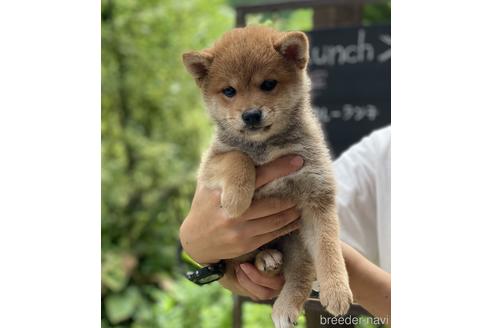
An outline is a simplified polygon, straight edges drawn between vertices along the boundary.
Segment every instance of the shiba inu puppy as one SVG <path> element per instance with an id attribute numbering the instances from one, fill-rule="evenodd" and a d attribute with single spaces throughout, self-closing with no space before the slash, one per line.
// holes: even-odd
<path id="1" fill-rule="evenodd" d="M 312 282 L 317 278 L 320 285 L 320 302 L 333 315 L 345 314 L 353 300 L 340 244 L 337 211 L 335 201 L 335 185 L 329 153 L 319 124 L 310 105 L 310 82 L 306 70 L 309 57 L 308 39 L 303 32 L 279 32 L 270 28 L 256 26 L 235 29 L 226 33 L 210 48 L 183 54 L 183 62 L 201 90 L 207 109 L 216 126 L 216 132 L 213 143 L 203 158 L 198 176 L 199 181 L 210 188 L 222 188 L 221 205 L 233 220 L 249 208 L 253 198 L 277 197 L 295 201 L 301 212 L 302 227 L 297 231 L 281 238 L 264 249 L 245 256 L 240 260 L 255 258 L 255 266 L 263 272 L 278 272 L 281 263 L 285 284 L 273 307 L 272 318 L 277 328 L 290 327 L 294 324 L 311 290 Z M 278 179 L 262 187 L 255 192 L 255 166 L 266 163 L 286 154 L 298 154 L 304 158 L 304 166 L 298 172 Z"/>

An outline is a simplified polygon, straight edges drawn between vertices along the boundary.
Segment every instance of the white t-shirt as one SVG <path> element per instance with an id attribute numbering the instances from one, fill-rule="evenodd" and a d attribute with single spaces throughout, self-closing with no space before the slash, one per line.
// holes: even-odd
<path id="1" fill-rule="evenodd" d="M 337 183 L 337 203 L 341 229 L 341 239 L 356 249 L 368 259 L 386 271 L 390 273 L 391 260 L 390 256 L 391 250 L 390 234 L 391 228 L 391 213 L 390 209 L 391 197 L 391 167 L 390 160 L 391 128 L 388 127 L 375 131 L 347 150 L 334 163 L 334 170 Z"/>

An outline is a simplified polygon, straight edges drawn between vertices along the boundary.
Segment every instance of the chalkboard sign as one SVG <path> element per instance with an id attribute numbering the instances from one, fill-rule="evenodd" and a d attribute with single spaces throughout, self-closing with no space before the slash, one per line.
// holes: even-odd
<path id="1" fill-rule="evenodd" d="M 391 121 L 390 105 L 391 101 L 390 42 L 390 26 L 370 26 L 368 27 L 340 28 L 314 31 L 308 32 L 311 47 L 310 52 L 310 63 L 309 70 L 312 82 L 313 98 L 313 106 L 322 123 L 325 134 L 335 157 L 375 129 L 389 125 Z"/>

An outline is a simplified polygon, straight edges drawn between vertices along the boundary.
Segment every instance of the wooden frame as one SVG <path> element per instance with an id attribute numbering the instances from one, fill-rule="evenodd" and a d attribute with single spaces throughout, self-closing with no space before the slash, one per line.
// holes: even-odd
<path id="1" fill-rule="evenodd" d="M 273 12 L 285 10 L 289 10 L 307 8 L 319 9 L 333 7 L 335 8 L 348 7 L 358 8 L 359 14 L 361 8 L 364 4 L 379 3 L 384 3 L 384 0 L 285 0 L 279 1 L 258 4 L 244 4 L 235 6 L 236 16 L 236 27 L 242 27 L 246 25 L 246 15 L 252 13 Z M 359 22 L 361 19 L 361 15 L 359 15 Z"/>

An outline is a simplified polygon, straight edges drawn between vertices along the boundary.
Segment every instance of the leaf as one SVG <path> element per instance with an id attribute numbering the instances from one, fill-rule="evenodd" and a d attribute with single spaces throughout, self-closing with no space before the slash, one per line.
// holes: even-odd
<path id="1" fill-rule="evenodd" d="M 109 320 L 112 324 L 115 324 L 131 318 L 136 311 L 140 302 L 142 301 L 141 295 L 136 287 L 130 287 L 124 292 L 120 294 L 112 294 L 106 297 L 105 300 L 106 313 Z"/>
<path id="2" fill-rule="evenodd" d="M 109 289 L 114 292 L 118 292 L 122 290 L 127 284 L 128 278 L 124 265 L 124 259 L 121 255 L 110 252 L 103 253 L 102 270 L 101 277 L 103 285 Z"/>

